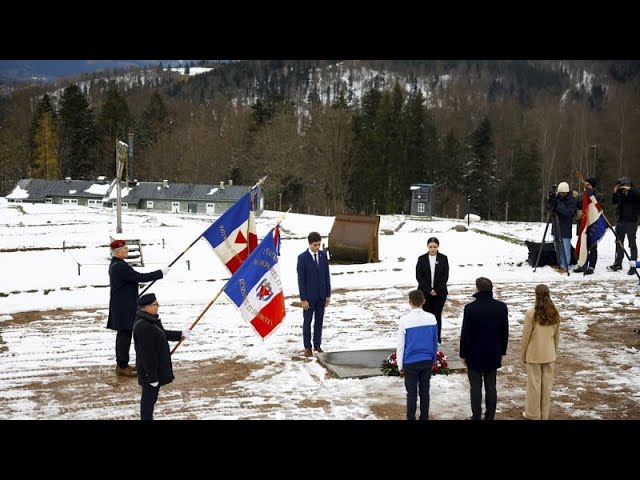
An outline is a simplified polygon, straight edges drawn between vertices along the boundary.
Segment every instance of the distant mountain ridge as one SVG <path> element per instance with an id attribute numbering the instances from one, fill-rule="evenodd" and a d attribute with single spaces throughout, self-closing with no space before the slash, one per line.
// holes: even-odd
<path id="1" fill-rule="evenodd" d="M 177 66 L 189 63 L 193 60 L 0 60 L 0 80 L 22 82 L 36 81 L 41 82 L 49 82 L 68 76 L 94 72 L 111 69 L 121 69 L 135 67 L 146 67 L 160 64 Z"/>

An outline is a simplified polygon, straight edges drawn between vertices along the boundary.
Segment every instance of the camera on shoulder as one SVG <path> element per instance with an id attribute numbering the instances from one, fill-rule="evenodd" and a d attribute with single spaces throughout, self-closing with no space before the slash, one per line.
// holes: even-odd
<path id="1" fill-rule="evenodd" d="M 548 200 L 551 201 L 556 198 L 557 194 L 557 185 L 551 185 L 548 195 Z"/>
<path id="2" fill-rule="evenodd" d="M 626 177 L 622 177 L 616 181 L 616 194 L 620 195 L 624 195 L 627 193 L 627 189 L 620 188 L 623 187 L 629 187 L 631 186 L 631 182 L 630 178 Z"/>

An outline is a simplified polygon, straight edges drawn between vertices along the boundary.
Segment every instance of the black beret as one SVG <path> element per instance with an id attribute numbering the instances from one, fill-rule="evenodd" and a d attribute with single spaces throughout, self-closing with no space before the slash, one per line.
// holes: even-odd
<path id="1" fill-rule="evenodd" d="M 137 304 L 140 306 L 145 306 L 150 304 L 156 301 L 156 297 L 155 294 L 152 293 L 143 295 L 138 299 Z"/>

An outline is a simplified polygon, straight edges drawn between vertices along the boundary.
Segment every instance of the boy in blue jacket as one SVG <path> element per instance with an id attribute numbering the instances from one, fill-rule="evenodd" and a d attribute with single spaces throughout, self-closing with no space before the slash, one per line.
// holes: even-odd
<path id="1" fill-rule="evenodd" d="M 420 396 L 420 420 L 428 420 L 429 406 L 430 399 L 429 394 L 432 367 L 437 358 L 438 338 L 438 329 L 435 316 L 431 313 L 422 310 L 422 306 L 425 302 L 424 293 L 419 290 L 414 290 L 409 293 L 409 300 L 412 310 L 400 319 L 397 337 L 397 350 L 396 354 L 398 370 L 404 378 L 407 392 L 407 420 L 415 420 L 416 416 L 418 391 Z"/>

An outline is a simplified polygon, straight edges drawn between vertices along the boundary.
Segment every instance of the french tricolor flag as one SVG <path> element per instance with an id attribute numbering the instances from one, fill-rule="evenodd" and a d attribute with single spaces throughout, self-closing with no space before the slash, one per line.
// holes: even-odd
<path id="1" fill-rule="evenodd" d="M 260 244 L 227 282 L 224 291 L 227 295 L 239 309 L 243 319 L 250 323 L 256 332 L 263 338 L 269 335 L 283 320 L 285 316 L 285 310 L 284 299 L 278 261 L 280 244 L 279 228 L 275 227 L 265 237 Z"/>
<path id="2" fill-rule="evenodd" d="M 258 189 L 254 189 L 242 197 L 230 208 L 201 235 L 209 242 L 216 254 L 232 274 L 237 271 L 240 266 L 257 246 L 257 239 L 254 208 L 251 196 Z"/>
<path id="3" fill-rule="evenodd" d="M 582 267 L 586 262 L 589 250 L 599 242 L 607 231 L 608 225 L 607 221 L 602 213 L 602 209 L 599 203 L 593 194 L 592 190 L 588 189 L 583 192 L 582 215 L 576 250 L 578 253 L 578 259 L 577 264 Z"/>

